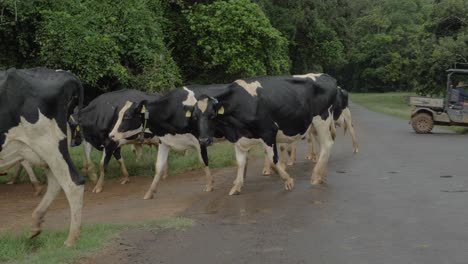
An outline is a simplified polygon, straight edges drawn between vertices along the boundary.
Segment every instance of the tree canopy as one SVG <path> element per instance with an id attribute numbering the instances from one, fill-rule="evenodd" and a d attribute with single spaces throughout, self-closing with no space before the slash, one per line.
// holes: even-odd
<path id="1" fill-rule="evenodd" d="M 118 0 L 72 0 L 68 1 L 36 0 L 25 1 L 11 0 L 0 0 L 0 68 L 44 66 L 74 71 L 88 86 L 107 91 L 127 87 L 150 91 L 164 91 L 181 84 L 229 82 L 237 78 L 259 75 L 300 74 L 310 72 L 326 72 L 335 76 L 343 87 L 353 91 L 385 91 L 412 90 L 424 93 L 437 93 L 443 90 L 446 69 L 452 67 L 455 62 L 468 63 L 468 1 L 462 0 L 213 0 Z"/>

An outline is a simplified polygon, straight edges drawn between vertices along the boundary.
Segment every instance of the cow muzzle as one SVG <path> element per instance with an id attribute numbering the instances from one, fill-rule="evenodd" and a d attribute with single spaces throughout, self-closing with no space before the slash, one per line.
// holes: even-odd
<path id="1" fill-rule="evenodd" d="M 199 138 L 200 145 L 205 146 L 207 146 L 212 145 L 213 141 L 211 138 Z"/>

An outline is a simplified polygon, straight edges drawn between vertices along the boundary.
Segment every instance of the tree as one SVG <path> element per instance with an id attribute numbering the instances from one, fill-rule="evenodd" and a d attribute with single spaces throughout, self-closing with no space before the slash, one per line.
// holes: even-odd
<path id="1" fill-rule="evenodd" d="M 287 51 L 288 42 L 279 31 L 272 27 L 269 21 L 259 7 L 248 0 L 230 0 L 228 1 L 218 1 L 211 4 L 196 4 L 184 12 L 187 20 L 193 42 L 189 44 L 194 46 L 191 65 L 197 65 L 197 71 L 202 79 L 209 79 L 213 82 L 229 82 L 236 78 L 267 74 L 274 75 L 287 73 L 289 69 L 289 63 Z"/>

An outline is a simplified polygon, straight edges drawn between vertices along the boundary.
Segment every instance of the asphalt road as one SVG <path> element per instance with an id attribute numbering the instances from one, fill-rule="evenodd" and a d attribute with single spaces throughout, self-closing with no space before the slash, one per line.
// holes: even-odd
<path id="1" fill-rule="evenodd" d="M 468 136 L 455 134 L 442 130 L 437 130 L 428 135 L 415 135 L 407 121 L 368 111 L 354 104 L 351 108 L 360 145 L 360 154 L 353 155 L 349 134 L 344 138 L 340 129 L 330 162 L 327 184 L 321 187 L 310 187 L 311 162 L 304 160 L 305 142 L 299 148 L 297 164 L 288 170 L 297 182 L 293 192 L 284 191 L 282 182 L 276 174 L 270 177 L 261 176 L 261 161 L 250 162 L 246 181 L 241 195 L 231 197 L 227 195 L 235 176 L 234 170 L 228 170 L 219 175 L 215 192 L 205 196 L 181 215 L 196 220 L 196 225 L 183 232 L 170 230 L 157 233 L 135 230 L 126 232 L 120 240 L 120 245 L 115 249 L 120 263 L 316 263 L 401 264 L 406 263 L 443 264 L 468 263 Z"/>

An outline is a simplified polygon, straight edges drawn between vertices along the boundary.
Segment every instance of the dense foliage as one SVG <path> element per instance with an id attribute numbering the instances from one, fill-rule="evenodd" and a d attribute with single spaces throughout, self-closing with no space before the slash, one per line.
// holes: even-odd
<path id="1" fill-rule="evenodd" d="M 236 78 L 266 74 L 297 74 L 309 72 L 327 72 L 337 77 L 341 85 L 353 91 L 382 91 L 413 90 L 425 93 L 436 93 L 442 91 L 445 81 L 445 69 L 452 67 L 455 62 L 468 63 L 468 1 L 464 0 L 212 0 L 72 0 L 68 1 L 38 0 L 23 1 L 13 0 L 0 0 L 0 68 L 42 66 L 72 70 L 89 86 L 97 87 L 103 90 L 130 87 L 151 91 L 167 90 L 178 84 L 228 82 Z"/>

